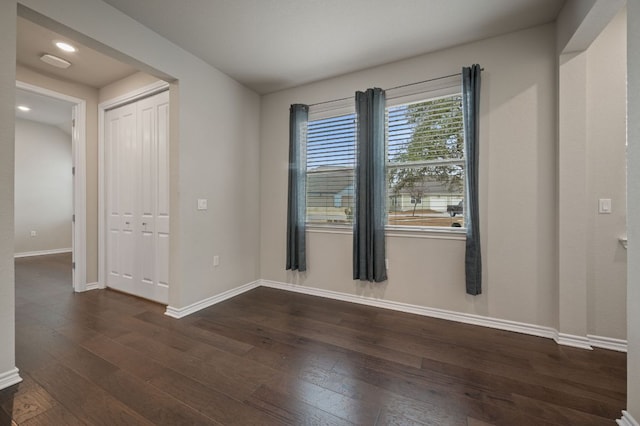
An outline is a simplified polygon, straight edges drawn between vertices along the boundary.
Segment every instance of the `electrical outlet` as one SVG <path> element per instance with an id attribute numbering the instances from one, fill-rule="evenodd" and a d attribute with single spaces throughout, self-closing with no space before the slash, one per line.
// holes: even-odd
<path id="1" fill-rule="evenodd" d="M 36 237 L 37 236 L 37 232 L 34 230 L 33 229 L 30 233 L 31 238 L 32 237 Z"/>
<path id="2" fill-rule="evenodd" d="M 214 267 L 215 267 L 219 266 L 220 260 L 219 261 L 219 256 L 217 255 L 216 254 L 213 258 L 213 263 Z"/>
<path id="3" fill-rule="evenodd" d="M 389 259 L 387 259 L 389 258 L 385 259 L 385 269 L 388 270 L 389 270 Z"/>

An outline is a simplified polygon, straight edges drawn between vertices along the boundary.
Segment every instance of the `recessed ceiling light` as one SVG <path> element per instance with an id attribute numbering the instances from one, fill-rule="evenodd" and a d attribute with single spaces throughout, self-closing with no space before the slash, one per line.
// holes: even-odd
<path id="1" fill-rule="evenodd" d="M 70 62 L 56 56 L 48 54 L 43 54 L 40 58 L 42 61 L 50 65 L 60 68 L 64 69 L 68 68 L 71 64 Z"/>
<path id="2" fill-rule="evenodd" d="M 67 43 L 63 42 L 56 42 L 55 45 L 60 49 L 66 52 L 75 52 L 77 49 L 73 46 Z"/>
<path id="3" fill-rule="evenodd" d="M 28 107 L 23 105 L 19 105 L 17 108 L 21 111 L 26 112 L 30 111 L 32 109 Z"/>

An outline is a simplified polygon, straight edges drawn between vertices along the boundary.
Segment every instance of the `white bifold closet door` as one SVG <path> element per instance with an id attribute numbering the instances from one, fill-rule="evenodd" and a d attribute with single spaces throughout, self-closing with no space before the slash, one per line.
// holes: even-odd
<path id="1" fill-rule="evenodd" d="M 106 283 L 108 287 L 162 303 L 168 304 L 169 265 L 169 92 L 165 92 L 107 111 L 105 115 L 105 186 L 107 227 L 106 246 Z"/>

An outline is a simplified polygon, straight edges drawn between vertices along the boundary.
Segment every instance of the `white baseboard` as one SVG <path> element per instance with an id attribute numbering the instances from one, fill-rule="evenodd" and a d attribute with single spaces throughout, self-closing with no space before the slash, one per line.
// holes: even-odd
<path id="1" fill-rule="evenodd" d="M 376 307 L 458 322 L 552 339 L 559 344 L 589 350 L 595 347 L 618 351 L 626 352 L 627 342 L 624 340 L 592 335 L 584 337 L 559 332 L 555 328 L 508 320 L 435 308 L 426 307 L 399 302 L 349 294 L 288 283 L 261 279 L 192 304 L 182 308 L 167 307 L 165 315 L 179 319 L 260 286 L 272 288 Z"/>
<path id="2" fill-rule="evenodd" d="M 622 352 L 627 352 L 627 340 L 620 339 L 601 336 L 591 335 L 587 335 L 588 340 L 589 339 L 591 346 L 599 348 Z"/>
<path id="3" fill-rule="evenodd" d="M 590 340 L 586 337 L 558 332 L 556 337 L 553 339 L 560 345 L 569 346 L 577 348 L 591 350 L 593 349 L 590 343 Z"/>
<path id="4" fill-rule="evenodd" d="M 469 324 L 522 333 L 547 338 L 555 339 L 557 332 L 554 328 L 507 320 L 489 317 L 415 305 L 354 295 L 298 285 L 265 280 L 260 280 L 261 286 L 285 290 L 333 299 L 393 310 Z"/>
<path id="5" fill-rule="evenodd" d="M 285 290 L 366 305 L 458 322 L 525 334 L 553 339 L 559 344 L 590 350 L 592 346 L 617 351 L 626 352 L 627 342 L 624 340 L 592 335 L 585 337 L 560 333 L 554 328 L 478 315 L 452 311 L 372 298 L 286 283 L 266 280 L 259 280 L 261 286 Z"/>
<path id="6" fill-rule="evenodd" d="M 255 281 L 222 293 L 202 300 L 182 308 L 175 308 L 168 305 L 166 310 L 165 315 L 179 319 L 189 315 L 193 313 L 211 306 L 233 297 L 255 288 L 259 286 L 259 281 Z"/>
<path id="7" fill-rule="evenodd" d="M 0 374 L 0 390 L 1 390 L 21 382 L 23 380 L 19 375 L 19 371 L 16 367 L 6 372 Z"/>
<path id="8" fill-rule="evenodd" d="M 621 418 L 615 421 L 620 426 L 640 426 L 640 425 L 627 411 L 623 410 L 622 413 L 623 414 Z"/>
<path id="9" fill-rule="evenodd" d="M 14 255 L 15 258 L 19 258 L 37 256 L 50 255 L 54 254 L 71 253 L 73 248 L 62 248 L 60 249 L 56 249 L 37 251 L 26 252 L 16 253 Z"/>
<path id="10" fill-rule="evenodd" d="M 92 283 L 86 283 L 83 288 L 75 290 L 78 292 L 84 292 L 93 290 L 100 289 L 102 288 L 97 281 Z"/>
<path id="11" fill-rule="evenodd" d="M 87 283 L 85 287 L 85 291 L 89 291 L 93 290 L 100 289 L 102 288 L 98 282 L 93 282 L 91 283 Z"/>

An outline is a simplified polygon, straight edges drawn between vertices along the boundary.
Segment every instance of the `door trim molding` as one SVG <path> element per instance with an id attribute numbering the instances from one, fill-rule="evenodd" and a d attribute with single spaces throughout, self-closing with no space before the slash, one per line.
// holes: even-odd
<path id="1" fill-rule="evenodd" d="M 160 80 L 125 94 L 98 104 L 99 118 L 104 118 L 104 112 L 107 110 L 119 107 L 129 103 L 135 102 L 143 98 L 152 96 L 156 94 L 169 89 L 169 83 Z"/>
<path id="2" fill-rule="evenodd" d="M 105 195 L 105 154 L 104 150 L 105 122 L 105 115 L 108 110 L 116 108 L 170 89 L 169 83 L 160 80 L 151 84 L 139 88 L 133 91 L 98 104 L 98 209 L 98 275 L 97 288 L 106 288 L 106 214 L 105 210 L 106 204 Z"/>
<path id="3" fill-rule="evenodd" d="M 38 86 L 16 80 L 16 88 L 25 90 L 42 95 L 73 103 L 73 116 L 75 123 L 72 134 L 72 159 L 75 172 L 73 179 L 73 209 L 75 217 L 74 232 L 72 240 L 72 250 L 75 267 L 73 274 L 73 287 L 75 292 L 83 292 L 86 288 L 86 213 L 86 101 L 82 99 L 71 96 Z"/>

